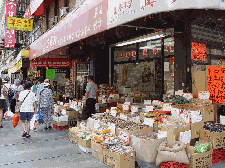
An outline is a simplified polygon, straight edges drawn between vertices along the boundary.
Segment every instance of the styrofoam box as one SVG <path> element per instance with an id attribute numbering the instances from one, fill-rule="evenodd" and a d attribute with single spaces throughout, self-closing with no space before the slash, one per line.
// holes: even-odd
<path id="1" fill-rule="evenodd" d="M 57 117 L 53 115 L 52 117 L 53 121 L 59 122 L 64 121 L 68 121 L 68 115 L 64 115 L 64 116 Z"/>
<path id="2" fill-rule="evenodd" d="M 87 153 L 91 153 L 92 152 L 92 148 L 88 148 L 82 147 L 82 146 L 78 144 L 79 148 L 84 152 Z"/>

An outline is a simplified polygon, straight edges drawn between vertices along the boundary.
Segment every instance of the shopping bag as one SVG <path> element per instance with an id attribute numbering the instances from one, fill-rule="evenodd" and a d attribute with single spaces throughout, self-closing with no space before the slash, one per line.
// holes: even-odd
<path id="1" fill-rule="evenodd" d="M 8 106 L 8 111 L 4 114 L 4 118 L 12 118 L 14 115 L 15 114 L 11 112 Z"/>
<path id="2" fill-rule="evenodd" d="M 17 113 L 12 117 L 13 127 L 14 128 L 18 125 L 19 119 L 19 114 Z"/>
<path id="3" fill-rule="evenodd" d="M 37 114 L 34 114 L 30 122 L 30 128 L 31 130 L 35 130 L 36 128 L 36 122 Z"/>
<path id="4" fill-rule="evenodd" d="M 41 113 L 40 108 L 37 112 L 37 121 L 40 123 L 44 123 L 44 121 L 42 117 L 41 118 Z"/>

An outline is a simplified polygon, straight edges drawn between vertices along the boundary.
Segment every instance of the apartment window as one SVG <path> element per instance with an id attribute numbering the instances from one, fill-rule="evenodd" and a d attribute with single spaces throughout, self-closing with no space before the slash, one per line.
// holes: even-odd
<path id="1" fill-rule="evenodd" d="M 69 0 L 65 0 L 64 3 L 65 1 L 64 5 L 65 7 L 69 7 Z"/>
<path id="2" fill-rule="evenodd" d="M 55 15 L 53 16 L 58 16 L 59 14 L 59 0 L 55 0 L 54 3 L 55 1 L 55 6 L 54 11 Z"/>
<path id="3" fill-rule="evenodd" d="M 49 5 L 46 9 L 46 25 L 48 31 L 49 28 L 49 18 L 50 8 Z"/>

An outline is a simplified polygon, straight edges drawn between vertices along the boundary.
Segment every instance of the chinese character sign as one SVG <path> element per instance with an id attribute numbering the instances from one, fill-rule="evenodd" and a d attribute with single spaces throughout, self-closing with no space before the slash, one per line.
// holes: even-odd
<path id="1" fill-rule="evenodd" d="M 218 102 L 222 104 L 225 104 L 225 67 L 209 66 L 211 67 L 207 67 L 207 89 L 210 93 L 210 101 L 211 99 L 213 103 L 217 103 Z"/>
<path id="2" fill-rule="evenodd" d="M 195 42 L 191 42 L 191 56 L 192 60 L 195 60 L 206 61 L 206 44 Z"/>
<path id="3" fill-rule="evenodd" d="M 15 30 L 9 30 L 7 29 L 7 25 L 5 25 L 5 48 L 15 48 Z M 16 2 L 6 1 L 6 21 L 7 23 L 7 18 L 10 17 L 16 17 L 16 12 L 17 4 Z"/>
<path id="4" fill-rule="evenodd" d="M 8 17 L 8 20 L 7 25 L 8 29 L 15 30 L 30 31 L 32 31 L 33 27 L 33 20 L 31 19 L 16 18 L 14 17 Z"/>

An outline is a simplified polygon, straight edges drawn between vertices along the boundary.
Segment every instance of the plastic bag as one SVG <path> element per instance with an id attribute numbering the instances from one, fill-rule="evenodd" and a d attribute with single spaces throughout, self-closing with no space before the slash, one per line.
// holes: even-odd
<path id="1" fill-rule="evenodd" d="M 196 151 L 196 152 L 201 153 L 207 152 L 207 151 L 209 147 L 209 143 L 198 143 L 198 142 L 197 140 L 194 148 Z"/>
<path id="2" fill-rule="evenodd" d="M 8 106 L 8 111 L 4 114 L 4 118 L 10 118 L 14 117 L 14 113 L 11 112 Z"/>
<path id="3" fill-rule="evenodd" d="M 14 128 L 18 125 L 19 119 L 19 114 L 17 113 L 13 116 L 12 120 L 13 124 L 13 128 Z"/>
<path id="4" fill-rule="evenodd" d="M 30 128 L 31 130 L 35 130 L 36 128 L 36 122 L 37 114 L 34 114 L 30 122 Z"/>
<path id="5" fill-rule="evenodd" d="M 44 123 L 44 121 L 42 117 L 41 118 L 41 113 L 40 108 L 37 112 L 37 121 L 40 123 Z"/>

